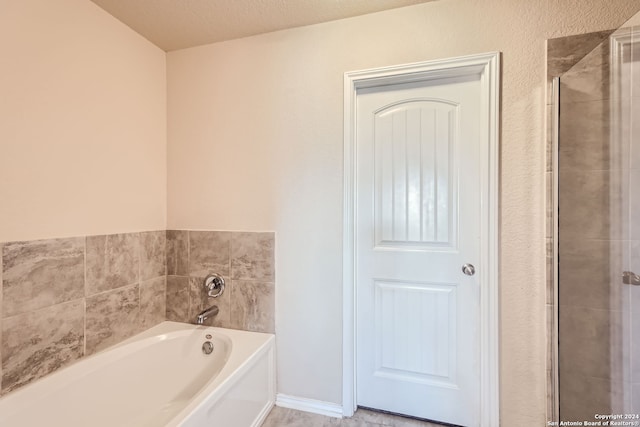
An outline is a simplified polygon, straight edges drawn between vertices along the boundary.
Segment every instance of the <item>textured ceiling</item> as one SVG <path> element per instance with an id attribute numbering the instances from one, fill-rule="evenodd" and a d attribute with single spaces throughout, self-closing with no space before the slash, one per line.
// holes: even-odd
<path id="1" fill-rule="evenodd" d="M 313 24 L 426 2 L 431 0 L 91 0 L 102 8 L 164 50 L 169 51 L 284 29 Z"/>

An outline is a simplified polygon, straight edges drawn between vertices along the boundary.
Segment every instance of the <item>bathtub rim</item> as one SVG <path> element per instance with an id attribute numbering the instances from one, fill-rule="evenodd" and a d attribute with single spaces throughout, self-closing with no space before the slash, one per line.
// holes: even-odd
<path id="1" fill-rule="evenodd" d="M 273 358 L 270 362 L 272 373 L 271 387 L 270 394 L 271 398 L 261 415 L 263 420 L 275 403 L 275 334 L 214 327 L 191 325 L 197 330 L 205 331 L 209 330 L 223 334 L 229 333 L 247 338 L 252 337 L 258 341 L 262 341 L 257 348 L 239 348 L 235 354 L 233 346 L 229 359 L 223 368 L 216 376 L 206 383 L 187 405 L 168 422 L 164 427 L 177 427 L 187 420 L 189 416 L 199 410 L 204 410 L 205 406 L 213 404 L 217 401 L 236 384 L 241 380 L 246 373 L 264 356 Z M 231 337 L 232 346 L 237 342 Z M 266 353 L 271 352 L 271 357 Z"/>
<path id="2" fill-rule="evenodd" d="M 125 357 L 132 352 L 171 338 L 167 336 L 175 332 L 179 335 L 209 331 L 231 341 L 230 353 L 222 369 L 212 378 L 205 382 L 201 389 L 194 394 L 187 404 L 166 423 L 166 427 L 179 426 L 195 411 L 201 408 L 204 404 L 216 401 L 238 381 L 257 361 L 262 356 L 272 348 L 275 354 L 275 338 L 274 334 L 205 326 L 169 321 L 164 321 L 152 327 L 122 341 L 76 361 L 64 367 L 3 395 L 0 399 L 0 408 L 4 409 L 7 417 L 28 409 L 32 406 L 34 400 L 42 399 L 75 381 L 80 376 L 86 375 Z M 114 353 L 115 359 L 105 356 L 110 352 Z M 71 370 L 78 371 L 72 375 L 64 375 Z M 275 402 L 275 389 L 271 396 Z M 200 351 L 198 347 L 193 351 Z"/>

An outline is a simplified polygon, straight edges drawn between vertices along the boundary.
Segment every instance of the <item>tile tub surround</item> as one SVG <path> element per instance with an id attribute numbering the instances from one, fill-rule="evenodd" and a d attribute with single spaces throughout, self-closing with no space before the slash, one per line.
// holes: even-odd
<path id="1" fill-rule="evenodd" d="M 2 390 L 3 394 L 19 387 L 58 369 L 82 357 L 84 353 L 84 301 L 80 299 L 52 306 L 35 311 L 2 319 Z"/>
<path id="2" fill-rule="evenodd" d="M 46 307 L 84 297 L 84 260 L 85 242 L 83 238 L 71 238 L 33 241 L 27 242 L 13 242 L 4 244 L 2 252 L 3 266 L 3 296 L 2 317 L 7 317 L 34 311 Z M 57 284 L 53 287 L 51 281 L 55 276 Z"/>
<path id="3" fill-rule="evenodd" d="M 0 393 L 5 394 L 77 360 L 116 343 L 164 320 L 166 309 L 166 231 L 158 231 L 31 241 L 0 243 L 1 260 L 0 277 L 1 290 L 0 295 L 1 342 L 0 349 L 1 369 Z"/>
<path id="4" fill-rule="evenodd" d="M 206 322 L 209 325 L 259 332 L 275 333 L 275 234 L 271 232 L 248 232 L 167 230 L 167 320 L 186 322 L 192 322 L 199 312 L 211 305 L 217 305 L 220 311 L 218 315 Z M 217 273 L 223 276 L 226 282 L 225 292 L 221 297 L 214 299 L 208 297 L 203 285 L 204 277 L 211 273 Z"/>
<path id="5" fill-rule="evenodd" d="M 0 353 L 1 367 L 0 394 L 4 394 L 82 358 L 115 344 L 164 320 L 172 320 L 192 323 L 199 312 L 210 305 L 217 304 L 221 312 L 206 323 L 216 326 L 271 333 L 275 332 L 275 290 L 274 233 L 210 231 L 163 230 L 157 231 L 0 243 L 1 262 L 0 275 Z M 221 273 L 226 280 L 226 292 L 215 301 L 207 296 L 202 283 L 206 275 L 214 272 Z"/>
<path id="6" fill-rule="evenodd" d="M 121 234 L 97 236 L 87 236 L 86 241 L 86 292 L 87 296 L 133 284 L 139 281 L 139 263 L 140 235 L 136 234 Z"/>

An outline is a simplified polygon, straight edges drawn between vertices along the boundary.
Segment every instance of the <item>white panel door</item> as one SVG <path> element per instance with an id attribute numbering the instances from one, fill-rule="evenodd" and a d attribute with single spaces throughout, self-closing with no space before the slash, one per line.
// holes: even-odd
<path id="1" fill-rule="evenodd" d="M 480 265 L 481 164 L 480 151 L 481 85 L 479 76 L 448 78 L 359 89 L 356 95 L 356 301 L 357 405 L 465 426 L 479 425 L 480 413 L 480 309 L 480 290 L 479 275 L 466 275 L 462 269 L 464 264 Z"/>

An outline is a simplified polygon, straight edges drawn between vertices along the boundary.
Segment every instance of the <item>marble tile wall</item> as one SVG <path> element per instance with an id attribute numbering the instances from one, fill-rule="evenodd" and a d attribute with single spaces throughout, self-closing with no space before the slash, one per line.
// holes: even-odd
<path id="1" fill-rule="evenodd" d="M 115 344 L 164 320 L 171 320 L 192 323 L 199 312 L 211 305 L 219 306 L 219 314 L 207 321 L 208 325 L 271 333 L 275 331 L 275 288 L 274 233 L 169 230 L 18 242 L 0 242 L 0 396 L 71 363 Z M 217 299 L 208 298 L 203 285 L 204 276 L 215 272 L 226 278 L 226 291 Z"/>
<path id="2" fill-rule="evenodd" d="M 167 245 L 167 320 L 192 323 L 199 312 L 211 305 L 218 305 L 220 314 L 206 321 L 208 325 L 253 331 L 273 333 L 275 329 L 275 235 L 271 232 L 241 232 L 169 230 L 166 233 Z M 205 276 L 211 273 L 221 274 L 226 279 L 226 289 L 222 296 L 214 299 L 207 296 L 203 283 Z"/>
<path id="3" fill-rule="evenodd" d="M 158 231 L 31 241 L 0 243 L 1 260 L 0 277 L 0 354 L 1 366 L 0 393 L 5 394 L 58 369 L 66 366 L 83 357 L 104 349 L 164 320 L 166 309 L 165 285 L 166 275 L 166 231 Z"/>

